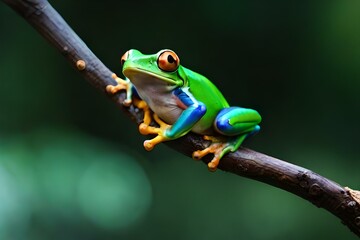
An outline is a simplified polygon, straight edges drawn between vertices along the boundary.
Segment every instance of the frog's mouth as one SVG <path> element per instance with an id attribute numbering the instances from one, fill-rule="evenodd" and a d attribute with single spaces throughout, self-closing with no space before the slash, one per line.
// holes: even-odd
<path id="1" fill-rule="evenodd" d="M 144 69 L 133 67 L 129 67 L 123 70 L 123 74 L 136 86 L 138 84 L 149 84 L 162 83 L 165 85 L 172 86 L 176 86 L 177 82 L 173 79 L 159 75 L 149 71 L 144 70 Z"/>

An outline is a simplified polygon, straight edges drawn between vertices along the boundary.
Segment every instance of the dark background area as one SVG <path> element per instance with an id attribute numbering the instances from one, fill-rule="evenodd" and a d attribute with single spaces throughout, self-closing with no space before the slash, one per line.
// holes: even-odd
<path id="1" fill-rule="evenodd" d="M 57 51 L 52 48 L 39 34 L 2 2 L 0 8 L 0 239 L 285 239 L 356 239 L 354 235 L 334 216 L 289 193 L 264 184 L 219 171 L 211 174 L 204 165 L 161 145 L 149 153 L 143 149 L 142 142 L 145 138 L 138 133 L 137 128 L 110 100 L 100 94 L 78 75 Z M 121 75 L 120 58 L 127 49 L 135 48 L 145 53 L 154 53 L 164 48 L 170 48 L 178 54 L 183 65 L 206 76 L 218 86 L 231 104 L 257 109 L 263 117 L 262 131 L 244 145 L 253 149 L 310 169 L 343 185 L 356 189 L 360 188 L 359 136 L 360 42 L 360 1 L 328 1 L 324 4 L 312 1 L 204 1 L 83 1 L 50 1 L 53 5 L 99 58 L 111 69 Z"/>

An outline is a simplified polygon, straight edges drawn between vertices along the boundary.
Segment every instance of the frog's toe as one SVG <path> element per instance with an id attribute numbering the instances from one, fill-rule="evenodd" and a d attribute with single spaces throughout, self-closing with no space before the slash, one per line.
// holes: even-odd
<path id="1" fill-rule="evenodd" d="M 126 82 L 126 81 L 119 77 L 114 73 L 112 73 L 111 77 L 119 84 Z"/>
<path id="2" fill-rule="evenodd" d="M 142 122 L 139 126 L 139 132 L 143 135 L 147 135 L 148 133 L 147 129 L 148 129 L 149 126 L 147 124 L 143 123 Z"/>
<path id="3" fill-rule="evenodd" d="M 143 135 L 160 134 L 162 130 L 159 128 L 150 126 L 144 123 L 141 123 L 139 126 L 139 132 Z"/>
<path id="4" fill-rule="evenodd" d="M 227 151 L 229 144 L 225 142 L 212 142 L 210 146 L 202 150 L 200 150 L 194 151 L 192 155 L 193 159 L 198 160 L 202 159 L 205 156 L 210 153 L 214 154 L 214 156 L 212 160 L 208 163 L 208 168 L 210 171 L 214 171 L 216 170 L 221 158 Z M 209 137 L 209 141 L 211 137 Z"/>
<path id="5" fill-rule="evenodd" d="M 112 73 L 111 77 L 115 80 L 119 77 L 114 73 Z"/>
<path id="6" fill-rule="evenodd" d="M 208 148 L 207 148 L 203 150 L 198 150 L 193 152 L 192 157 L 195 160 L 199 160 L 201 159 L 210 152 Z"/>
<path id="7" fill-rule="evenodd" d="M 149 140 L 144 141 L 144 147 L 147 151 L 151 151 L 156 145 L 162 142 L 167 140 L 167 138 L 161 135 L 159 135 L 154 138 Z"/>
<path id="8" fill-rule="evenodd" d="M 144 141 L 143 145 L 146 150 L 149 151 L 150 151 L 154 148 L 155 144 L 150 140 L 145 140 L 147 141 Z"/>
<path id="9" fill-rule="evenodd" d="M 208 163 L 208 167 L 209 171 L 213 172 L 217 170 L 217 167 L 220 161 L 220 157 L 214 157 L 211 162 Z"/>
<path id="10" fill-rule="evenodd" d="M 120 85 L 112 86 L 114 85 L 107 85 L 106 87 L 106 91 L 109 93 L 114 94 L 123 89 Z"/>

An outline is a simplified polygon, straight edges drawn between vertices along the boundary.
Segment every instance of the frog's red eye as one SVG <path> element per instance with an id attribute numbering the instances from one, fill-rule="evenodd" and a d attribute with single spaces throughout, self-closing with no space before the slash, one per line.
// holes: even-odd
<path id="1" fill-rule="evenodd" d="M 123 67 L 123 65 L 128 58 L 129 54 L 129 51 L 125 52 L 123 56 L 121 58 L 121 64 Z"/>
<path id="2" fill-rule="evenodd" d="M 180 61 L 180 60 L 176 54 L 175 53 L 175 52 L 168 50 L 166 50 L 160 54 L 157 61 L 158 67 L 162 70 L 167 72 L 171 72 L 175 71 L 179 67 Z"/>

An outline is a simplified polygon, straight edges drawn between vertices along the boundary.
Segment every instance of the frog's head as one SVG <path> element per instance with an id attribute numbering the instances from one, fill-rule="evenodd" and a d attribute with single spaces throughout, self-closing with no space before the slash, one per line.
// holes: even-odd
<path id="1" fill-rule="evenodd" d="M 121 61 L 123 68 L 123 74 L 134 84 L 136 88 L 161 88 L 165 90 L 171 90 L 177 87 L 185 86 L 186 78 L 180 65 L 180 60 L 176 53 L 170 50 L 162 50 L 155 54 L 149 55 L 142 54 L 140 51 L 132 49 L 128 51 L 122 56 Z"/>

